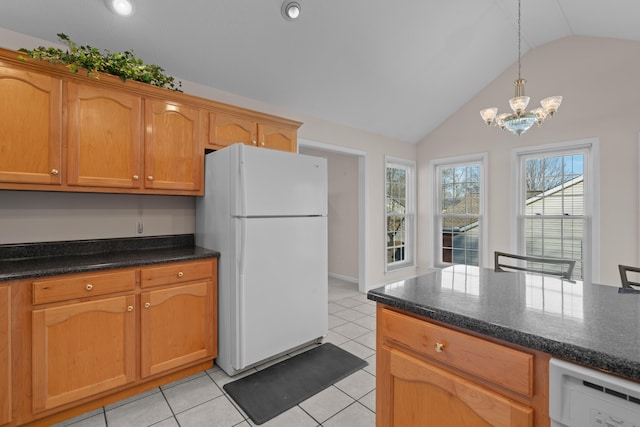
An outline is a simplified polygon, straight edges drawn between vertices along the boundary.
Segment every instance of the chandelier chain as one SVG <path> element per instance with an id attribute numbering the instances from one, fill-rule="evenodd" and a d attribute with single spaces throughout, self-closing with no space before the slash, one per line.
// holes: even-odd
<path id="1" fill-rule="evenodd" d="M 518 78 L 520 81 L 521 77 L 521 0 L 518 0 Z"/>

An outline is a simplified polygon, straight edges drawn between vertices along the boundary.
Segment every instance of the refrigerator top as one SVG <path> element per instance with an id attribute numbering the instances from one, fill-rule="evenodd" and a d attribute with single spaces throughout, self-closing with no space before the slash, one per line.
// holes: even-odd
<path id="1" fill-rule="evenodd" d="M 230 158 L 221 161 L 229 161 L 229 180 L 230 216 L 237 217 L 326 216 L 328 195 L 327 184 L 327 162 L 324 158 L 250 146 L 238 143 L 208 155 L 216 157 L 220 153 L 228 150 L 227 154 L 220 155 Z"/>

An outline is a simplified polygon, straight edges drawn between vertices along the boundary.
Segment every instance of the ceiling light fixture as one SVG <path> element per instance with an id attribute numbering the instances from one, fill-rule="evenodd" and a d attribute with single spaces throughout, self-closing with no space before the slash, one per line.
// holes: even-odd
<path id="1" fill-rule="evenodd" d="M 133 0 L 105 0 L 107 7 L 114 13 L 121 16 L 129 16 L 133 14 L 134 10 Z"/>
<path id="2" fill-rule="evenodd" d="M 530 98 L 525 95 L 525 86 L 526 80 L 521 79 L 521 0 L 518 0 L 518 79 L 514 81 L 515 91 L 515 96 L 509 100 L 509 104 L 514 113 L 506 113 L 498 114 L 498 109 L 494 107 L 481 110 L 480 115 L 488 126 L 497 125 L 502 130 L 506 129 L 515 134 L 520 135 L 528 130 L 535 123 L 539 125 L 548 117 L 552 117 L 559 107 L 562 101 L 562 96 L 553 96 L 546 98 L 541 101 L 542 106 L 528 112 L 526 108 L 529 102 Z"/>
<path id="3" fill-rule="evenodd" d="M 294 20 L 298 18 L 301 12 L 301 8 L 299 3 L 290 1 L 289 0 L 285 0 L 282 6 L 281 11 L 284 18 L 288 20 Z"/>

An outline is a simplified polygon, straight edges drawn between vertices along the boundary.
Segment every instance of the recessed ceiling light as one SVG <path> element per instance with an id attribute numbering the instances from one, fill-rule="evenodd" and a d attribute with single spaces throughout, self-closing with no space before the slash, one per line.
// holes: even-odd
<path id="1" fill-rule="evenodd" d="M 293 20 L 299 17 L 301 10 L 300 4 L 296 2 L 288 1 L 290 0 L 285 0 L 282 6 L 282 15 L 288 20 Z"/>
<path id="2" fill-rule="evenodd" d="M 110 10 L 118 15 L 125 16 L 129 16 L 133 14 L 134 10 L 133 0 L 105 0 L 106 5 Z"/>

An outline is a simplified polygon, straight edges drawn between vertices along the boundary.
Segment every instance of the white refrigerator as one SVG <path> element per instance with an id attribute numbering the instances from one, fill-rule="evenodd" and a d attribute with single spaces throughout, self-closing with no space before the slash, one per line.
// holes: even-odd
<path id="1" fill-rule="evenodd" d="M 205 196 L 196 198 L 196 223 L 195 242 L 199 246 L 219 251 L 218 314 L 218 355 L 216 362 L 227 374 L 233 375 L 290 350 L 320 339 L 327 334 L 328 324 L 327 185 L 327 164 L 324 158 L 249 146 L 238 143 L 205 155 Z"/>

